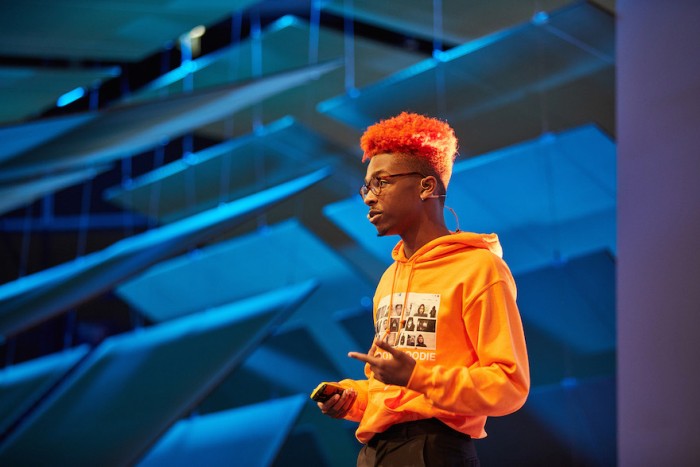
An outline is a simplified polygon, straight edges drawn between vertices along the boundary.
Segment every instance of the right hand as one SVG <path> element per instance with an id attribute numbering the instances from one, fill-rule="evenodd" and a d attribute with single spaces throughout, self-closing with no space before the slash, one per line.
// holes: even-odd
<path id="1" fill-rule="evenodd" d="M 327 401 L 325 403 L 317 402 L 317 404 L 322 413 L 333 418 L 341 418 L 345 416 L 350 409 L 356 398 L 357 394 L 354 389 L 346 389 L 340 394 L 336 394 Z"/>

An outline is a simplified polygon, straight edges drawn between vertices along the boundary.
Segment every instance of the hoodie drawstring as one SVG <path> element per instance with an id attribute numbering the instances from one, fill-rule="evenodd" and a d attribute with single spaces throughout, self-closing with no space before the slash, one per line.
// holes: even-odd
<path id="1" fill-rule="evenodd" d="M 399 319 L 399 324 L 392 346 L 396 347 L 399 340 L 399 337 L 406 323 L 404 316 L 407 313 L 406 308 L 407 297 L 410 292 L 414 270 L 413 264 L 410 262 L 408 263 L 409 271 L 408 278 L 402 304 L 402 310 Z M 400 266 L 403 267 L 403 263 L 397 263 L 394 272 L 392 280 L 391 291 L 389 305 L 389 312 L 388 316 L 389 322 L 383 336 L 380 337 L 383 341 L 391 332 L 391 318 L 394 308 L 393 301 L 395 293 L 396 280 Z M 369 353 L 372 354 L 375 349 L 374 342 Z"/>

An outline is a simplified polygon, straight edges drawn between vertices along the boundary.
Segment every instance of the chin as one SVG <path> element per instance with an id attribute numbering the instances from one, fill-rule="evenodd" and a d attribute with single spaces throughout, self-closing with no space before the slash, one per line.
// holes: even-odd
<path id="1" fill-rule="evenodd" d="M 377 231 L 377 237 L 382 237 L 388 235 L 387 230 L 387 229 L 379 227 L 380 226 L 375 226 L 375 227 Z"/>
<path id="2" fill-rule="evenodd" d="M 381 237 L 393 235 L 398 235 L 397 230 L 395 226 L 389 225 L 381 222 L 377 222 L 379 223 L 373 225 L 377 231 L 377 237 Z"/>
<path id="3" fill-rule="evenodd" d="M 377 237 L 382 237 L 394 235 L 399 235 L 395 232 L 391 231 L 391 229 L 387 228 L 381 228 L 377 227 Z"/>

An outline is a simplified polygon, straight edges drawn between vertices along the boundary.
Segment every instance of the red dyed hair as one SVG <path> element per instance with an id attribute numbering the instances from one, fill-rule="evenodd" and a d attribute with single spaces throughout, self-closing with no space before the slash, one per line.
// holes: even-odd
<path id="1" fill-rule="evenodd" d="M 446 188 L 452 173 L 452 167 L 457 154 L 457 139 L 453 129 L 445 122 L 438 119 L 414 113 L 403 112 L 397 116 L 381 121 L 367 128 L 361 138 L 360 145 L 364 153 L 362 162 L 366 161 L 375 155 L 383 153 L 404 154 L 422 159 L 432 167 Z"/>

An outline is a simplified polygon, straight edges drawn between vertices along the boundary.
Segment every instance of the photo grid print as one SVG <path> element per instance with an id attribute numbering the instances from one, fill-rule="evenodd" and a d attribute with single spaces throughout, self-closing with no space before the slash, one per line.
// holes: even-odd
<path id="1" fill-rule="evenodd" d="M 439 311 L 440 299 L 440 294 L 418 293 L 397 293 L 392 296 L 386 296 L 381 299 L 378 306 L 375 324 L 376 338 L 381 339 L 396 347 L 415 348 L 429 350 L 434 350 L 436 346 L 437 315 Z"/>

